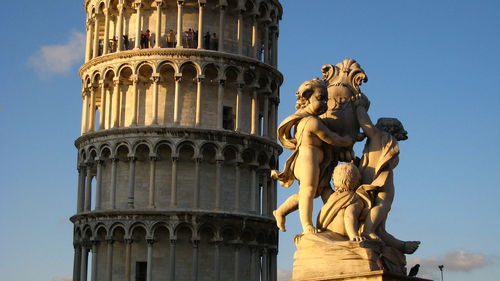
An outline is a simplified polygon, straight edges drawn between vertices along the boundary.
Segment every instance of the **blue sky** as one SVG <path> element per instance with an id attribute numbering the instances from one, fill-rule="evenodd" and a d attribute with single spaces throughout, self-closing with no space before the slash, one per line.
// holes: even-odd
<path id="1" fill-rule="evenodd" d="M 500 219 L 500 123 L 499 119 L 500 107 L 500 1 L 467 1 L 436 0 L 352 1 L 324 0 L 320 1 L 283 1 L 284 15 L 280 25 L 279 68 L 286 80 L 281 88 L 280 121 L 294 111 L 294 93 L 301 82 L 321 75 L 320 68 L 325 63 L 335 64 L 346 58 L 357 59 L 370 79 L 361 89 L 373 102 L 369 112 L 373 119 L 384 116 L 400 118 L 409 133 L 409 139 L 401 144 L 400 163 L 395 172 L 396 198 L 389 216 L 388 230 L 400 238 L 422 240 L 421 248 L 408 260 L 409 265 L 420 262 L 422 275 L 439 279 L 437 265 L 445 264 L 445 279 L 460 281 L 476 280 L 493 281 L 500 277 Z M 85 19 L 81 1 L 37 1 L 19 0 L 4 3 L 0 25 L 4 40 L 0 46 L 2 87 L 0 94 L 0 156 L 0 264 L 1 280 L 18 281 L 64 281 L 72 272 L 72 226 L 68 219 L 76 210 L 76 152 L 73 142 L 79 135 L 81 102 L 80 98 L 81 84 L 77 71 L 83 59 L 82 43 Z M 280 248 L 278 266 L 284 278 L 292 267 L 294 247 L 291 237 L 300 231 L 297 217 L 295 213 L 288 218 L 288 232 L 280 235 Z M 298 190 L 296 186 L 289 189 L 279 188 L 280 202 Z M 356 148 L 359 156 L 363 144 L 358 144 Z M 285 151 L 280 163 L 289 155 Z"/>

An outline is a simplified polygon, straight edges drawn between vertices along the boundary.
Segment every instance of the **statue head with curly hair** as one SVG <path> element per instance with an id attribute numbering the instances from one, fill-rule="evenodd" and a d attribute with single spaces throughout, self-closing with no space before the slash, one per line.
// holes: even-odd
<path id="1" fill-rule="evenodd" d="M 327 102 L 328 98 L 327 85 L 324 81 L 317 78 L 311 80 L 303 82 L 296 93 L 297 100 L 296 103 L 296 110 L 308 110 L 312 112 L 309 112 L 318 115 L 323 114 L 327 109 Z"/>

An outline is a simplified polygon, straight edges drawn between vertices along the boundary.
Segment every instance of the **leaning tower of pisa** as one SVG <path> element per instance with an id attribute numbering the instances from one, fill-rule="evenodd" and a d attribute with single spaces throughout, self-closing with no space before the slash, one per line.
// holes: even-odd
<path id="1" fill-rule="evenodd" d="M 282 8 L 277 0 L 84 0 L 87 33 L 85 62 L 80 71 L 82 82 L 82 114 L 81 135 L 75 142 L 78 152 L 78 180 L 77 213 L 70 219 L 74 224 L 74 281 L 267 280 L 276 280 L 277 232 L 271 211 L 276 207 L 276 184 L 268 177 L 269 170 L 276 167 L 280 148 L 276 143 L 277 107 L 282 76 L 277 70 L 277 41 Z"/>

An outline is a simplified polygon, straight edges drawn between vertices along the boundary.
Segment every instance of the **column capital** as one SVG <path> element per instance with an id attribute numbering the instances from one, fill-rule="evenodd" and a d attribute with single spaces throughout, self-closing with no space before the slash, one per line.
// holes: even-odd
<path id="1" fill-rule="evenodd" d="M 139 75 L 135 74 L 134 74 L 130 76 L 130 79 L 134 84 L 139 82 L 140 80 L 140 79 Z"/>
<path id="2" fill-rule="evenodd" d="M 197 163 L 198 164 L 202 162 L 202 157 L 198 156 L 197 156 L 193 158 L 196 164 Z"/>
<path id="3" fill-rule="evenodd" d="M 192 240 L 193 248 L 198 248 L 200 240 L 198 239 L 194 239 Z"/>
<path id="4" fill-rule="evenodd" d="M 154 82 L 152 83 L 159 83 L 161 78 L 160 79 L 160 74 L 156 73 L 158 74 L 154 74 L 151 76 L 151 80 Z"/>
<path id="5" fill-rule="evenodd" d="M 170 240 L 170 244 L 173 245 L 175 245 L 177 240 L 176 238 L 171 238 Z"/>
<path id="6" fill-rule="evenodd" d="M 113 86 L 115 87 L 120 85 L 121 79 L 117 77 L 114 77 L 112 83 L 113 81 Z"/>
<path id="7" fill-rule="evenodd" d="M 163 0 L 155 0 L 155 5 L 156 3 L 157 7 L 161 7 L 164 3 Z"/>
<path id="8" fill-rule="evenodd" d="M 113 236 L 107 236 L 106 235 L 105 240 L 108 244 L 113 244 L 115 242 L 115 238 L 114 240 Z"/>
<path id="9" fill-rule="evenodd" d="M 171 158 L 172 162 L 177 162 L 179 159 L 179 157 L 175 155 L 174 154 Z"/>
<path id="10" fill-rule="evenodd" d="M 205 75 L 197 75 L 197 77 L 196 78 L 198 83 L 202 83 L 204 81 L 205 77 Z"/>
<path id="11" fill-rule="evenodd" d="M 117 5 L 117 9 L 119 12 L 123 12 L 124 8 L 125 8 L 124 5 L 125 4 L 120 3 L 118 4 Z"/>
<path id="12" fill-rule="evenodd" d="M 134 1 L 133 5 L 134 5 L 136 9 L 138 9 L 142 8 L 143 4 L 141 0 L 137 0 L 135 1 Z"/>
<path id="13" fill-rule="evenodd" d="M 226 79 L 224 78 L 220 78 L 218 81 L 219 85 L 224 86 L 226 81 Z"/>
<path id="14" fill-rule="evenodd" d="M 175 81 L 177 82 L 181 82 L 182 78 L 182 73 L 175 73 L 174 76 Z"/>
<path id="15" fill-rule="evenodd" d="M 158 241 L 152 237 L 146 237 L 146 242 L 151 245 L 155 243 L 156 242 Z"/>
<path id="16" fill-rule="evenodd" d="M 133 156 L 127 156 L 128 160 L 133 162 L 137 160 L 137 157 Z"/>
<path id="17" fill-rule="evenodd" d="M 149 157 L 150 161 L 157 161 L 158 159 L 157 155 L 155 154 L 150 154 Z"/>
<path id="18" fill-rule="evenodd" d="M 206 0 L 198 0 L 198 3 L 200 7 L 205 7 L 206 3 Z"/>
<path id="19" fill-rule="evenodd" d="M 127 237 L 124 239 L 124 243 L 127 244 L 132 244 L 133 243 L 133 239 L 131 237 Z"/>
<path id="20" fill-rule="evenodd" d="M 183 6 L 185 2 L 184 0 L 177 0 L 177 4 L 180 6 Z"/>

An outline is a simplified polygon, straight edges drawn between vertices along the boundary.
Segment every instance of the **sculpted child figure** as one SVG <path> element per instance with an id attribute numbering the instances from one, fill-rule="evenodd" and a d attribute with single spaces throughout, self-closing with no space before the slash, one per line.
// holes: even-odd
<path id="1" fill-rule="evenodd" d="M 296 113 L 286 118 L 280 125 L 278 129 L 278 138 L 283 146 L 294 151 L 287 161 L 283 172 L 272 171 L 272 177 L 280 181 L 282 185 L 289 187 L 296 178 L 299 182 L 299 192 L 288 198 L 278 209 L 273 212 L 280 230 L 285 231 L 285 216 L 291 212 L 299 209 L 300 219 L 304 234 L 318 232 L 312 222 L 313 199 L 321 195 L 324 200 L 334 191 L 325 189 L 319 190 L 319 179 L 329 163 L 323 163 L 323 147 L 325 143 L 338 146 L 351 146 L 353 142 L 352 138 L 339 136 L 328 128 L 318 116 L 324 113 L 327 109 L 328 92 L 325 82 L 317 79 L 304 82 L 297 91 Z"/>
<path id="2" fill-rule="evenodd" d="M 404 253 L 408 254 L 412 253 L 417 249 L 420 242 L 416 241 L 410 241 L 404 242 L 395 238 L 385 231 L 385 223 L 393 201 L 395 192 L 393 177 L 393 170 L 397 165 L 399 161 L 399 148 L 398 141 L 409 139 L 400 121 L 394 118 L 380 118 L 375 126 L 371 121 L 366 110 L 369 103 L 368 99 L 363 95 L 356 95 L 355 100 L 356 112 L 359 124 L 367 138 L 359 168 L 361 173 L 361 181 L 362 185 L 357 193 L 368 195 L 369 192 L 373 192 L 373 204 L 365 221 L 364 228 L 362 236 L 373 239 L 380 239 L 388 245 L 397 249 Z"/>
<path id="3" fill-rule="evenodd" d="M 359 227 L 365 217 L 368 209 L 365 200 L 355 192 L 359 185 L 361 176 L 357 167 L 351 163 L 343 163 L 336 166 L 332 175 L 335 191 L 322 208 L 318 216 L 317 227 L 322 230 L 328 230 L 341 235 L 346 236 L 352 241 L 362 241 L 366 239 L 360 235 Z"/>

